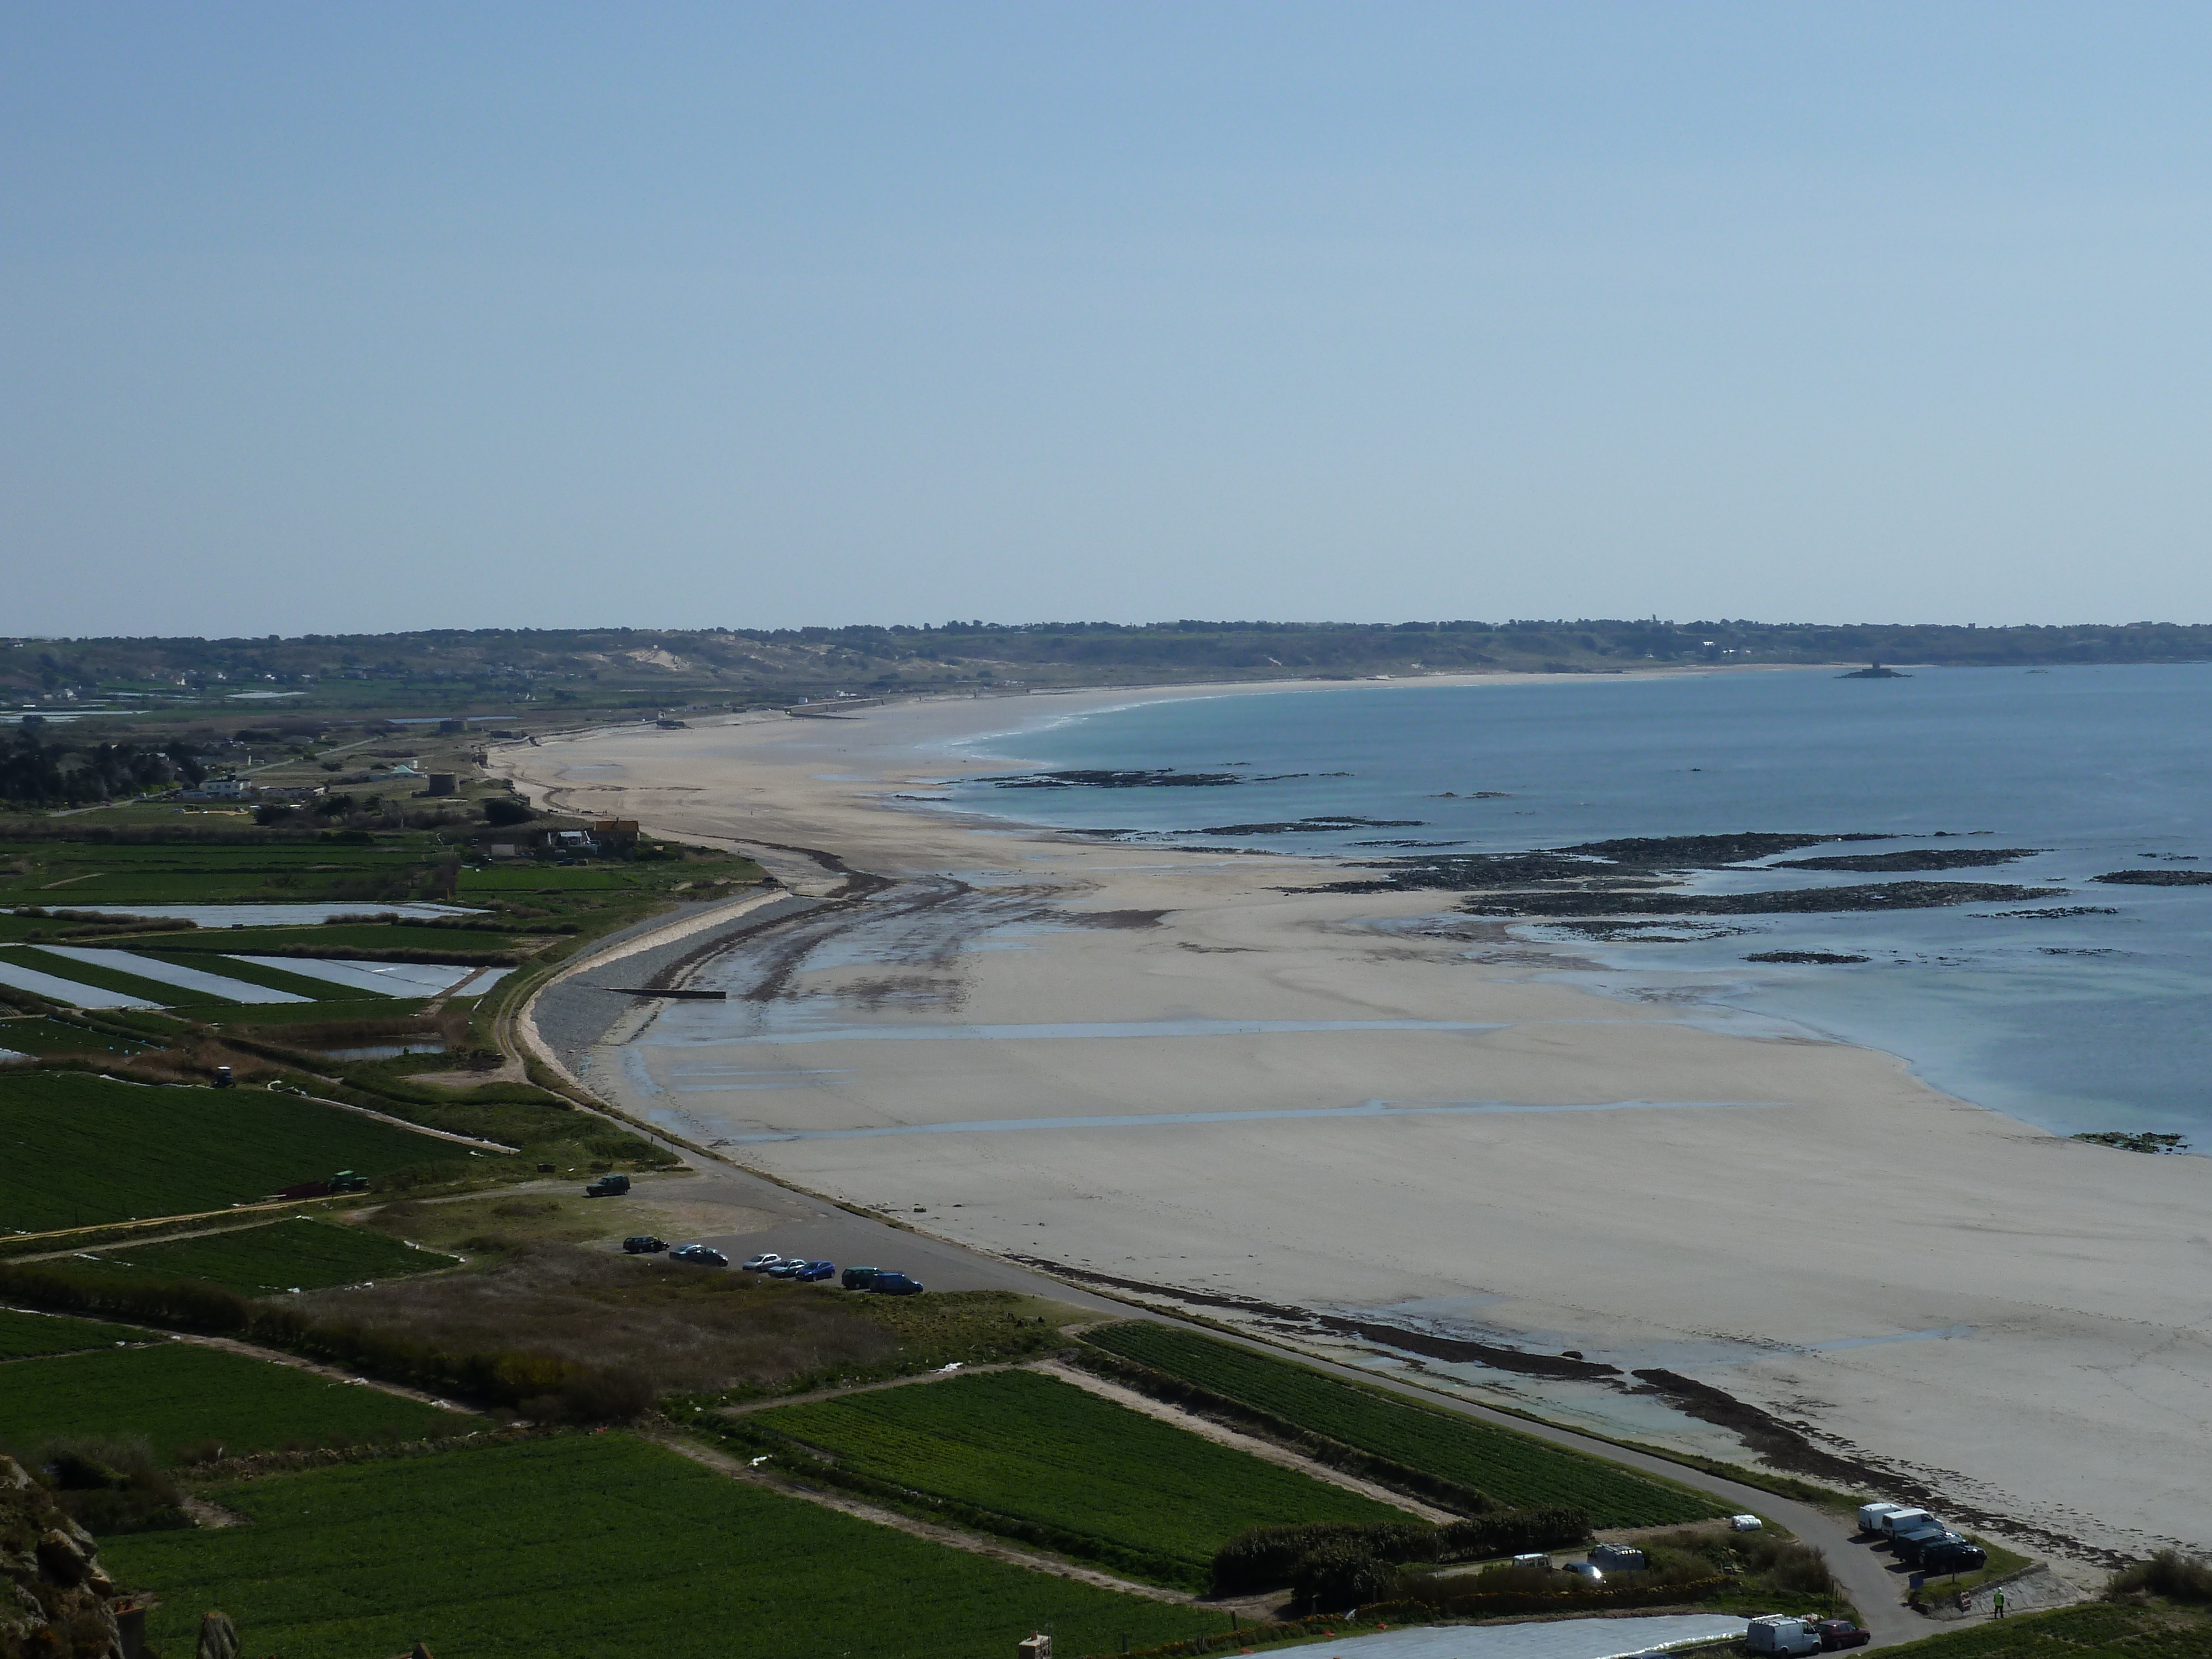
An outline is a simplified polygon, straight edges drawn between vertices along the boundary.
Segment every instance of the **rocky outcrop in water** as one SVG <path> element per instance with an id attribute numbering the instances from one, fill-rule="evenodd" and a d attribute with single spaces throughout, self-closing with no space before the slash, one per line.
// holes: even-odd
<path id="1" fill-rule="evenodd" d="M 1867 955 L 1803 951 L 1778 950 L 1747 955 L 1743 960 L 1754 963 L 1817 965 L 1865 963 L 1872 959 Z"/>
<path id="2" fill-rule="evenodd" d="M 1835 855 L 1781 861 L 1771 867 L 1831 872 L 1873 873 L 1927 871 L 1994 866 L 2027 857 L 2048 849 L 2024 848 L 1926 848 L 1878 854 Z"/>
<path id="3" fill-rule="evenodd" d="M 1906 881 L 1863 885 L 1718 894 L 1604 889 L 1577 891 L 1503 893 L 1471 896 L 1458 908 L 1468 915 L 1504 917 L 1534 917 L 1594 915 L 1805 914 L 1946 907 L 1970 902 L 2007 902 L 2063 896 L 2065 890 L 1978 883 L 1942 883 Z"/>
<path id="4" fill-rule="evenodd" d="M 2094 882 L 2112 884 L 2166 886 L 2212 885 L 2212 871 L 2156 868 L 2153 869 L 2134 869 L 2105 873 L 2089 878 Z"/>

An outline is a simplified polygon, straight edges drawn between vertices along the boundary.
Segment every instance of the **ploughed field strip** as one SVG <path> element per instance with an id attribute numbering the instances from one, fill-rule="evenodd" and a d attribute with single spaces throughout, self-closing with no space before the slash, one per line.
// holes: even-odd
<path id="1" fill-rule="evenodd" d="M 841 1471 L 870 1478 L 924 1513 L 949 1499 L 940 1518 L 1049 1546 L 1160 1583 L 1203 1587 L 1214 1554 L 1228 1538 L 1252 1527 L 1316 1522 L 1406 1521 L 1407 1513 L 1133 1412 L 1053 1377 L 1015 1370 L 937 1383 L 865 1393 L 750 1414 L 745 1422 L 830 1455 Z M 779 1468 L 804 1476 L 807 1460 L 787 1453 L 776 1458 Z"/>
<path id="2" fill-rule="evenodd" d="M 112 1222 L 217 1211 L 349 1168 L 370 1176 L 468 1158 L 465 1147 L 293 1096 L 253 1091 L 137 1085 L 82 1073 L 48 1071 L 0 1074 L 0 1147 L 8 1150 L 10 1179 L 0 1187 L 0 1229 L 35 1233 Z"/>
<path id="3" fill-rule="evenodd" d="M 206 1281 L 255 1298 L 290 1291 L 318 1290 L 404 1277 L 459 1265 L 457 1257 L 413 1247 L 373 1232 L 310 1218 L 295 1218 L 263 1225 L 172 1242 L 115 1245 L 76 1255 L 61 1263 L 75 1277 Z"/>
<path id="4" fill-rule="evenodd" d="M 0 1309 L 0 1361 L 110 1348 L 119 1343 L 137 1343 L 155 1340 L 150 1332 L 94 1320 Z"/>
<path id="5" fill-rule="evenodd" d="M 441 1438 L 483 1428 L 483 1420 L 335 1377 L 175 1340 L 156 1340 L 149 1346 L 17 1360 L 0 1366 L 0 1436 L 20 1451 L 55 1437 L 145 1438 L 157 1459 L 171 1462 L 185 1453 L 234 1455 L 290 1448 Z"/>
<path id="6" fill-rule="evenodd" d="M 1598 1528 L 1653 1526 L 1698 1520 L 1725 1512 L 1724 1507 L 1702 1494 L 1532 1437 L 1346 1382 L 1286 1360 L 1148 1322 L 1132 1322 L 1088 1330 L 1082 1340 L 1157 1372 L 1370 1454 L 1476 1489 L 1508 1508 L 1565 1506 L 1584 1510 Z"/>
<path id="7" fill-rule="evenodd" d="M 218 1530 L 153 1533 L 102 1540 L 102 1560 L 121 1581 L 162 1587 L 147 1634 L 167 1652 L 191 1652 L 202 1608 L 221 1606 L 235 1619 L 252 1651 L 322 1659 L 405 1651 L 415 1643 L 500 1659 L 598 1659 L 611 1652 L 661 1659 L 725 1659 L 732 1653 L 775 1654 L 781 1659 L 842 1659 L 855 1653 L 948 1659 L 1007 1652 L 1035 1630 L 1051 1630 L 1067 1659 L 1148 1647 L 1229 1629 L 1225 1613 L 1128 1596 L 951 1549 L 711 1473 L 629 1435 L 613 1433 L 502 1444 L 281 1475 L 202 1490 L 252 1523 Z"/>

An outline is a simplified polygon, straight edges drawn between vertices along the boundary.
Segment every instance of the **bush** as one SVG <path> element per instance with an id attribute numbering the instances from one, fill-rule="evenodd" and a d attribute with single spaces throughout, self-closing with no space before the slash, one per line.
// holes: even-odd
<path id="1" fill-rule="evenodd" d="M 1340 1538 L 1325 1542 L 1306 1553 L 1296 1564 L 1293 1582 L 1294 1595 L 1302 1607 L 1319 1610 L 1347 1609 L 1389 1597 L 1400 1577 L 1396 1567 L 1378 1557 L 1357 1538 Z"/>
<path id="2" fill-rule="evenodd" d="M 2131 1595 L 2154 1594 L 2175 1601 L 2212 1605 L 2212 1563 L 2183 1555 L 2172 1548 L 2157 1551 L 2149 1559 L 2130 1563 L 2112 1576 L 2105 1592 L 2109 1600 Z"/>
<path id="3" fill-rule="evenodd" d="M 510 797 L 495 795 L 484 799 L 482 804 L 483 816 L 488 823 L 495 827 L 506 827 L 518 825 L 530 821 L 537 815 L 525 801 Z"/>
<path id="4" fill-rule="evenodd" d="M 1240 1594 L 1294 1583 L 1304 1560 L 1323 1550 L 1343 1547 L 1389 1564 L 1462 1560 L 1576 1544 L 1589 1535 L 1589 1518 L 1578 1510 L 1537 1509 L 1491 1513 L 1435 1527 L 1419 1522 L 1322 1523 L 1253 1528 L 1230 1540 L 1217 1552 L 1212 1567 L 1216 1594 Z"/>
<path id="5" fill-rule="evenodd" d="M 54 1439 L 21 1459 L 54 1493 L 57 1504 L 77 1523 L 97 1535 L 172 1529 L 193 1524 L 182 1508 L 182 1494 L 158 1468 L 147 1440 L 142 1437 L 122 1441 L 89 1438 Z"/>

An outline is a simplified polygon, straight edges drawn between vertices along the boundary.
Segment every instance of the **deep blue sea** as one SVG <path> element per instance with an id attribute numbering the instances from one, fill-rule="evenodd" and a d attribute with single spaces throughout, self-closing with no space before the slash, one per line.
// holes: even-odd
<path id="1" fill-rule="evenodd" d="M 1782 858 L 1953 846 L 2043 848 L 2018 862 L 1905 877 L 2064 887 L 2066 897 L 1895 913 L 1657 920 L 1634 942 L 1570 940 L 1606 971 L 1571 977 L 1623 994 L 1659 983 L 1693 988 L 1705 1002 L 1899 1054 L 1936 1086 L 2053 1130 L 2177 1131 L 2212 1152 L 2212 888 L 2094 884 L 2087 878 L 2125 868 L 2212 869 L 2212 665 L 1912 671 L 1911 678 L 1863 682 L 1809 672 L 1437 685 L 1416 682 L 1278 694 L 1224 693 L 1051 720 L 965 744 L 1008 771 L 1156 768 L 1231 772 L 1255 780 L 1233 787 L 1013 789 L 969 781 L 950 790 L 963 809 L 1056 826 L 1159 832 L 1164 845 L 1251 846 L 1339 858 L 1403 854 L 1358 842 L 1412 839 L 1443 853 L 1516 851 L 1617 837 L 1756 830 L 1891 836 L 1900 840 L 1799 850 Z M 1194 830 L 1331 815 L 1415 822 L 1411 827 L 1200 837 Z M 1862 882 L 1879 877 L 1736 870 L 1698 878 L 1705 891 Z M 1778 948 L 1868 956 L 1864 965 L 1760 965 L 1745 956 Z M 2040 919 L 1996 913 L 2081 906 L 2112 913 Z M 1513 928 L 1530 939 L 1570 939 L 1533 921 Z"/>

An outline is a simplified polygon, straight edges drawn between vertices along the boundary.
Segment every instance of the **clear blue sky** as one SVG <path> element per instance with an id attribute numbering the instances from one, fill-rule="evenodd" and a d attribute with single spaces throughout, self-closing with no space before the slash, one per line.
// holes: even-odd
<path id="1" fill-rule="evenodd" d="M 9 3 L 0 10 L 1 633 L 292 633 L 442 625 L 777 625 L 870 621 L 1649 615 L 1803 620 L 2211 620 L 2212 7 L 2148 4 L 964 4 Z"/>

